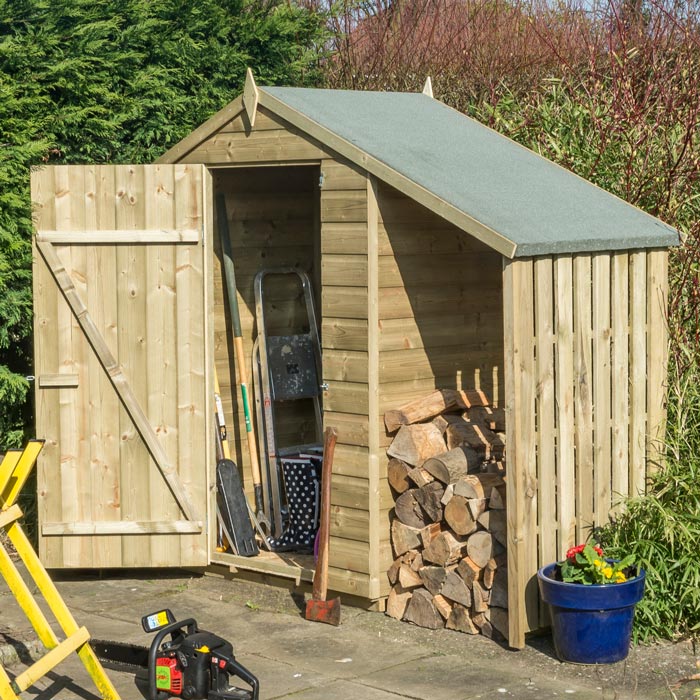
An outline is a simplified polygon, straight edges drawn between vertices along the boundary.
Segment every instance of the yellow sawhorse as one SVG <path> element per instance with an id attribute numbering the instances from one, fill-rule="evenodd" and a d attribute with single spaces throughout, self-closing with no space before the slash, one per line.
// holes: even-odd
<path id="1" fill-rule="evenodd" d="M 20 700 L 20 694 L 49 672 L 72 653 L 76 652 L 95 683 L 103 700 L 120 700 L 119 696 L 105 672 L 89 643 L 90 636 L 86 628 L 78 626 L 53 582 L 41 563 L 36 553 L 18 521 L 23 514 L 16 500 L 30 473 L 43 446 L 43 441 L 35 440 L 29 442 L 24 450 L 9 450 L 0 464 L 0 531 L 6 532 L 8 537 L 66 637 L 63 641 L 59 641 L 2 542 L 0 540 L 0 572 L 45 647 L 50 650 L 47 654 L 12 680 L 0 664 L 0 699 L 5 700 Z"/>

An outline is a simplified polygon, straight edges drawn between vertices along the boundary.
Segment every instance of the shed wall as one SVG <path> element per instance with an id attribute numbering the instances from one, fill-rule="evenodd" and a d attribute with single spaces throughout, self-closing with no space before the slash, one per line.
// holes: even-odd
<path id="1" fill-rule="evenodd" d="M 437 388 L 482 388 L 496 404 L 503 399 L 502 256 L 388 185 L 379 183 L 378 190 L 378 345 L 379 416 Z M 387 459 L 385 448 L 392 439 L 381 425 L 380 508 L 379 524 L 381 541 L 389 540 L 390 512 L 393 502 L 386 476 Z M 391 550 L 381 550 L 380 567 L 384 573 L 391 564 Z M 383 595 L 388 593 L 389 584 L 385 574 L 381 579 Z"/>
<path id="2" fill-rule="evenodd" d="M 663 435 L 667 357 L 667 250 L 653 250 L 589 255 L 563 255 L 506 262 L 504 273 L 504 294 L 506 353 L 506 412 L 509 480 L 508 509 L 510 644 L 522 646 L 525 633 L 545 622 L 544 611 L 539 609 L 535 573 L 540 566 L 562 558 L 568 548 L 586 539 L 591 527 L 605 523 L 621 496 L 643 492 L 646 474 L 656 458 L 658 441 Z"/>

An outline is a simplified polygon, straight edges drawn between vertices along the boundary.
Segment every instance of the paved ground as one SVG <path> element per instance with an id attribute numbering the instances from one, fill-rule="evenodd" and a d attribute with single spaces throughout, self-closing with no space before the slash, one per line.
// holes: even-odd
<path id="1" fill-rule="evenodd" d="M 64 576 L 57 584 L 79 624 L 86 626 L 93 637 L 148 644 L 151 639 L 140 630 L 141 615 L 168 606 L 181 619 L 193 615 L 203 627 L 232 641 L 238 659 L 260 678 L 263 699 L 334 700 L 429 700 L 577 698 L 581 700 L 690 699 L 700 686 L 695 681 L 671 689 L 678 680 L 698 673 L 695 652 L 689 643 L 635 648 L 626 662 L 604 667 L 576 666 L 557 662 L 547 637 L 532 639 L 525 651 L 510 651 L 487 639 L 444 630 L 430 632 L 384 616 L 344 606 L 342 625 L 337 628 L 304 620 L 300 610 L 303 598 L 286 590 L 212 576 L 196 576 L 182 571 L 164 578 L 161 573 L 119 573 L 103 578 L 90 575 Z M 11 674 L 19 672 L 30 656 L 39 652 L 35 638 L 10 592 L 0 581 L 0 658 Z M 36 700 L 95 700 L 94 687 L 74 655 L 22 696 Z M 142 696 L 130 674 L 109 672 L 123 700 L 140 700 Z"/>

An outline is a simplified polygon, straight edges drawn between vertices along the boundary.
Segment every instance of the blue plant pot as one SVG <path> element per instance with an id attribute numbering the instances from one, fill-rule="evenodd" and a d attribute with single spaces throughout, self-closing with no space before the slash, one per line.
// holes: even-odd
<path id="1" fill-rule="evenodd" d="M 588 585 L 556 581 L 552 576 L 557 563 L 553 563 L 538 570 L 539 587 L 542 600 L 550 606 L 553 639 L 557 655 L 563 661 L 585 664 L 601 664 L 618 662 L 626 658 L 629 651 L 635 606 L 643 597 L 645 581 L 645 570 L 640 570 L 637 577 L 623 583 Z"/>

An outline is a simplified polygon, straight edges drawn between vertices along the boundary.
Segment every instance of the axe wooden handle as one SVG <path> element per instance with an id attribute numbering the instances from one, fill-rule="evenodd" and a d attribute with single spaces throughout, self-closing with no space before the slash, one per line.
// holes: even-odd
<path id="1" fill-rule="evenodd" d="M 331 477 L 334 452 L 337 439 L 337 431 L 331 427 L 327 427 L 325 432 L 321 482 L 321 505 L 319 535 L 318 557 L 314 575 L 312 595 L 314 600 L 326 600 L 328 585 L 328 564 L 330 528 Z"/>

